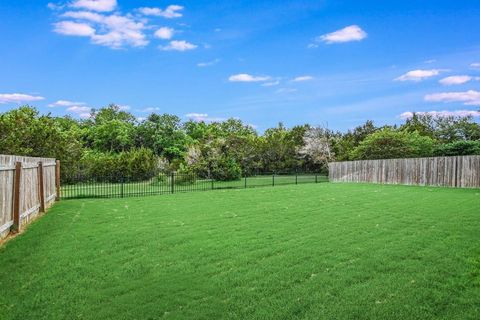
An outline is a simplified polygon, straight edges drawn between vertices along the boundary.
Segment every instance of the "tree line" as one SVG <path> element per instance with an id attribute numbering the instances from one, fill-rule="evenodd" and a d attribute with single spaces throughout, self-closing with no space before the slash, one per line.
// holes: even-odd
<path id="1" fill-rule="evenodd" d="M 389 125 L 378 127 L 370 120 L 348 132 L 334 131 L 324 127 L 305 124 L 287 128 L 281 123 L 260 134 L 252 127 L 237 119 L 208 123 L 189 120 L 183 123 L 177 115 L 152 113 L 144 120 L 140 121 L 132 114 L 113 104 L 97 110 L 92 109 L 89 119 L 78 120 L 68 116 L 56 117 L 49 114 L 41 114 L 32 106 L 23 106 L 0 114 L 0 154 L 51 157 L 61 160 L 64 178 L 80 173 L 92 176 L 117 178 L 121 175 L 140 180 L 151 177 L 153 172 L 165 172 L 194 173 L 200 177 L 210 177 L 221 180 L 233 180 L 245 175 L 266 172 L 281 172 L 304 171 L 326 172 L 328 161 L 335 161 L 480 154 L 480 125 L 470 117 L 436 117 L 426 114 L 415 114 L 401 125 Z"/>

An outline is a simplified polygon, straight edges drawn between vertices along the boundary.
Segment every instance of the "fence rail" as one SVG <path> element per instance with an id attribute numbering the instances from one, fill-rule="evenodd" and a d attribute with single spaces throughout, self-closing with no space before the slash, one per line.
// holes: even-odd
<path id="1" fill-rule="evenodd" d="M 23 227 L 30 223 L 36 217 L 50 207 L 58 196 L 59 171 L 59 164 L 55 159 L 49 158 L 21 157 L 23 156 L 0 155 L 0 239 L 5 238 L 12 230 L 19 231 Z"/>
<path id="2" fill-rule="evenodd" d="M 329 163 L 329 180 L 333 182 L 362 182 L 391 184 L 422 185 L 441 186 L 467 188 L 480 188 L 480 156 L 455 156 L 451 157 L 441 157 L 398 159 L 369 160 Z"/>
<path id="3" fill-rule="evenodd" d="M 277 173 L 248 176 L 232 181 L 223 181 L 212 179 L 201 178 L 194 174 L 184 174 L 178 173 L 164 174 L 160 173 L 141 181 L 135 181 L 128 177 L 93 177 L 87 178 L 82 176 L 77 179 L 78 183 L 74 183 L 72 177 L 67 178 L 70 183 L 62 183 L 61 191 L 62 199 L 87 198 L 104 198 L 155 195 L 183 192 L 203 191 L 219 189 L 235 189 L 268 186 L 273 186 L 293 184 L 314 183 L 319 183 L 328 181 L 328 176 L 317 173 Z"/>

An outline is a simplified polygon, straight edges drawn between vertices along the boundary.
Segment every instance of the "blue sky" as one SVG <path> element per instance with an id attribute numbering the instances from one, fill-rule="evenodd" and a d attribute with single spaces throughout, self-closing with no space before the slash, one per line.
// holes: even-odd
<path id="1" fill-rule="evenodd" d="M 330 129 L 347 130 L 371 118 L 378 124 L 399 123 L 412 112 L 435 112 L 440 116 L 447 114 L 472 114 L 479 120 L 480 98 L 480 3 L 476 0 L 448 1 L 436 0 L 412 1 L 341 1 L 337 0 L 309 1 L 228 1 L 84 0 L 52 1 L 29 0 L 15 1 L 0 0 L 0 110 L 5 111 L 25 103 L 36 106 L 39 110 L 57 115 L 69 114 L 75 117 L 83 117 L 90 107 L 97 108 L 112 103 L 120 104 L 141 119 L 151 112 L 177 114 L 180 118 L 212 121 L 236 116 L 261 131 L 282 121 L 288 126 L 305 123 L 327 125 Z"/>

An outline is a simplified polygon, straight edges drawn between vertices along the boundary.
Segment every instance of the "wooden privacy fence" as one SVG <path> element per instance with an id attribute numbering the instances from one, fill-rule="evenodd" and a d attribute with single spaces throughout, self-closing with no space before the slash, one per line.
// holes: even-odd
<path id="1" fill-rule="evenodd" d="M 0 155 L 0 239 L 4 238 L 12 231 L 17 232 L 52 205 L 54 201 L 59 199 L 59 173 L 60 166 L 59 162 L 51 158 L 42 158 Z"/>
<path id="2" fill-rule="evenodd" d="M 333 182 L 364 182 L 388 184 L 423 185 L 455 187 L 468 188 L 480 188 L 480 156 L 454 156 L 450 157 L 441 157 L 398 159 L 368 160 L 357 161 L 337 162 L 329 163 L 329 180 Z"/>

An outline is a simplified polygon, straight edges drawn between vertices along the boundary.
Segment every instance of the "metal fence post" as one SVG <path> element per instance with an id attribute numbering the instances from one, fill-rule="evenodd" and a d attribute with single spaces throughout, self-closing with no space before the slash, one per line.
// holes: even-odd
<path id="1" fill-rule="evenodd" d="M 296 169 L 295 174 L 295 184 L 298 184 L 298 172 Z"/>
<path id="2" fill-rule="evenodd" d="M 122 174 L 121 179 L 121 193 L 120 195 L 122 199 L 124 196 L 124 177 Z"/>
<path id="3" fill-rule="evenodd" d="M 214 187 L 214 180 L 212 176 L 211 178 L 211 188 L 213 191 Z"/>
<path id="4" fill-rule="evenodd" d="M 173 171 L 171 174 L 171 192 L 173 195 L 174 191 L 174 186 L 175 180 L 174 182 L 175 178 L 174 177 L 175 173 Z"/>
<path id="5" fill-rule="evenodd" d="M 245 179 L 244 183 L 244 187 L 247 188 L 247 174 L 245 174 L 245 176 L 244 181 Z"/>
<path id="6" fill-rule="evenodd" d="M 318 183 L 317 174 L 315 174 L 315 183 Z"/>
<path id="7" fill-rule="evenodd" d="M 55 201 L 59 201 L 61 196 L 60 192 L 60 160 L 56 160 L 55 173 L 55 178 L 56 196 Z"/>
<path id="8" fill-rule="evenodd" d="M 273 172 L 272 177 L 272 186 L 275 186 L 275 172 Z"/>

